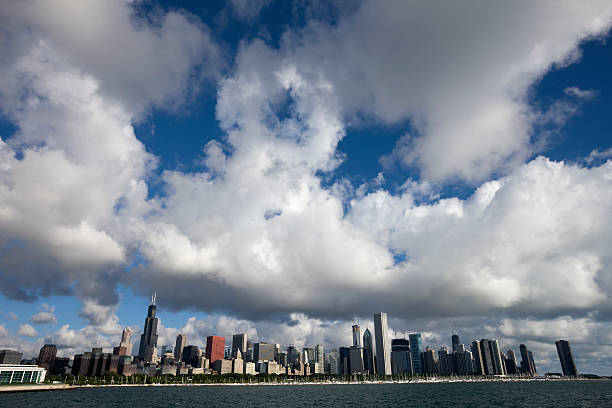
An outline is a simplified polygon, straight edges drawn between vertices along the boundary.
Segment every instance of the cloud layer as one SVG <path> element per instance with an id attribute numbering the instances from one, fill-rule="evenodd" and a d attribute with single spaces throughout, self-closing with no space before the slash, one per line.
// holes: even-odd
<path id="1" fill-rule="evenodd" d="M 561 126 L 594 91 L 568 86 L 562 99 L 545 111 L 529 106 L 529 88 L 549 70 L 577 61 L 582 40 L 607 34 L 612 12 L 608 3 L 518 2 L 470 7 L 402 2 L 364 2 L 331 26 L 320 20 L 286 33 L 277 49 L 256 38 L 243 42 L 229 71 L 207 25 L 186 11 L 145 11 L 127 2 L 30 2 L 9 2 L 0 7 L 1 41 L 0 107 L 17 129 L 14 135 L 0 135 L 0 289 L 7 297 L 31 301 L 50 294 L 77 295 L 83 302 L 82 316 L 89 324 L 80 330 L 64 325 L 50 338 L 68 352 L 92 343 L 109 348 L 121 328 L 115 314 L 119 282 L 145 295 L 153 288 L 171 309 L 199 309 L 222 314 L 213 322 L 191 320 L 181 330 L 200 336 L 206 331 L 230 332 L 238 327 L 269 340 L 338 343 L 323 332 L 345 330 L 351 317 L 367 317 L 381 309 L 411 325 L 420 319 L 466 318 L 466 325 L 479 325 L 478 316 L 489 315 L 507 319 L 489 330 L 511 340 L 539 331 L 568 337 L 575 328 L 597 333 L 610 315 L 611 264 L 609 224 L 612 220 L 612 165 L 606 152 L 595 150 L 587 165 L 531 157 L 552 135 L 536 133 L 542 123 Z M 149 189 L 158 160 L 135 135 L 133 126 L 155 108 L 173 111 L 187 103 L 208 80 L 218 80 L 216 117 L 226 138 L 204 144 L 202 172 L 163 171 L 160 192 L 152 197 Z M 342 180 L 329 187 L 321 182 L 343 162 L 337 144 L 361 123 L 396 124 L 409 119 L 411 129 L 386 159 L 417 168 L 421 179 L 407 181 L 396 195 L 378 186 L 375 180 L 355 190 Z M 467 199 L 439 198 L 440 187 L 450 180 L 469 181 L 476 189 Z M 56 322 L 51 308 L 31 317 L 33 323 Z M 170 343 L 179 328 L 163 328 L 161 336 Z M 35 336 L 36 330 L 23 324 L 20 335 Z M 431 327 L 435 341 L 442 327 Z"/>

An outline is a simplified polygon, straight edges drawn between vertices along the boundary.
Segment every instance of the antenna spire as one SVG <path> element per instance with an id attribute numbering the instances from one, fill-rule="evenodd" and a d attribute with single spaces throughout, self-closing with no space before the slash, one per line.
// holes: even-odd
<path id="1" fill-rule="evenodd" d="M 151 303 L 152 305 L 156 305 L 156 292 L 154 291 L 151 298 Z"/>

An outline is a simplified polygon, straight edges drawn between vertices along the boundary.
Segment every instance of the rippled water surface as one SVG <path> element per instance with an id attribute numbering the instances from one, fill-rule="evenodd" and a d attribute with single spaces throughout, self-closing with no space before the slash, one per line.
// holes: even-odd
<path id="1" fill-rule="evenodd" d="M 316 406 L 364 406 L 455 407 L 459 406 L 474 407 L 612 407 L 612 381 L 571 381 L 492 383 L 431 383 L 409 384 L 343 385 L 261 386 L 196 386 L 100 388 L 8 394 L 0 395 L 0 407 L 25 407 L 29 406 L 52 407 L 135 407 L 248 406 L 273 407 Z"/>

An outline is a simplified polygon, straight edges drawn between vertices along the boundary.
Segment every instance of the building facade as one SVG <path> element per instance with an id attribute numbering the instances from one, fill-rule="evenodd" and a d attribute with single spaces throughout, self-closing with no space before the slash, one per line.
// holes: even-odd
<path id="1" fill-rule="evenodd" d="M 22 357 L 22 353 L 17 351 L 11 350 L 0 350 L 0 364 L 5 364 L 18 365 L 21 363 Z"/>
<path id="2" fill-rule="evenodd" d="M 403 338 L 391 340 L 391 361 L 392 375 L 401 374 L 412 375 L 414 374 L 413 367 L 412 355 L 410 347 L 410 340 Z"/>
<path id="3" fill-rule="evenodd" d="M 361 347 L 361 342 L 360 327 L 356 324 L 352 326 L 353 346 L 356 347 Z"/>
<path id="4" fill-rule="evenodd" d="M 506 374 L 509 375 L 515 375 L 519 374 L 519 370 L 515 352 L 511 349 L 508 349 L 505 361 L 506 367 Z"/>
<path id="5" fill-rule="evenodd" d="M 421 333 L 413 333 L 409 335 L 410 345 L 412 354 L 413 366 L 414 374 L 424 374 L 424 370 L 423 370 L 420 357 L 423 350 Z"/>
<path id="6" fill-rule="evenodd" d="M 438 367 L 438 363 L 435 351 L 427 346 L 425 350 L 422 354 L 422 361 L 424 366 L 425 374 L 430 376 L 437 375 L 439 372 Z"/>
<path id="7" fill-rule="evenodd" d="M 206 344 L 206 358 L 208 358 L 211 364 L 218 360 L 222 360 L 224 357 L 225 341 L 225 337 L 213 336 L 208 336 Z"/>
<path id="8" fill-rule="evenodd" d="M 247 350 L 247 333 L 241 333 L 232 335 L 232 341 L 231 356 L 235 358 L 237 354 L 239 350 L 242 356 L 246 356 Z"/>
<path id="9" fill-rule="evenodd" d="M 328 354 L 328 358 L 329 362 L 328 363 L 329 367 L 328 372 L 330 374 L 336 375 L 341 374 L 340 365 L 340 357 L 338 351 L 333 350 Z"/>
<path id="10" fill-rule="evenodd" d="M 350 348 L 348 347 L 340 347 L 339 350 L 339 374 L 350 374 L 351 372 L 350 361 Z"/>
<path id="11" fill-rule="evenodd" d="M 453 334 L 451 337 L 452 352 L 457 351 L 456 348 L 460 343 L 460 339 L 458 335 L 457 334 Z"/>
<path id="12" fill-rule="evenodd" d="M 46 371 L 44 367 L 40 367 L 33 365 L 0 364 L 0 384 L 9 384 L 32 383 L 40 383 L 44 381 L 46 375 Z"/>
<path id="13" fill-rule="evenodd" d="M 316 363 L 320 365 L 320 367 L 324 367 L 324 352 L 323 345 L 319 344 L 315 346 L 315 357 Z"/>
<path id="14" fill-rule="evenodd" d="M 364 364 L 364 370 L 370 374 L 375 374 L 375 368 L 374 351 L 373 347 L 372 334 L 367 327 L 363 336 L 363 342 Z"/>
<path id="15" fill-rule="evenodd" d="M 158 319 L 156 316 L 156 295 L 153 294 L 144 325 L 144 330 L 141 336 L 138 356 L 140 361 L 146 363 L 153 362 L 156 355 L 157 341 L 158 337 L 157 332 Z"/>
<path id="16" fill-rule="evenodd" d="M 376 370 L 378 375 L 392 375 L 391 366 L 391 346 L 388 331 L 387 314 L 382 312 L 374 315 L 375 336 L 376 346 Z"/>
<path id="17" fill-rule="evenodd" d="M 254 344 L 254 353 L 253 358 L 254 362 L 267 361 L 275 361 L 276 348 L 274 344 L 260 342 Z"/>
<path id="18" fill-rule="evenodd" d="M 521 344 L 519 347 L 521 358 L 520 373 L 530 376 L 534 376 L 537 375 L 535 364 L 533 360 L 533 356 L 524 344 Z"/>
<path id="19" fill-rule="evenodd" d="M 37 365 L 41 367 L 50 367 L 56 359 L 57 351 L 57 347 L 53 344 L 45 344 L 40 350 L 39 355 L 37 361 Z"/>
<path id="20" fill-rule="evenodd" d="M 194 345 L 189 345 L 184 347 L 182 352 L 180 361 L 184 363 L 193 367 L 198 367 L 198 360 L 200 355 L 199 348 Z"/>
<path id="21" fill-rule="evenodd" d="M 177 363 L 181 361 L 184 347 L 187 345 L 187 336 L 184 334 L 179 334 L 176 339 L 174 351 L 174 358 Z"/>
<path id="22" fill-rule="evenodd" d="M 564 340 L 559 340 L 555 342 L 556 346 L 562 368 L 563 374 L 566 376 L 578 376 L 578 372 L 575 364 L 573 355 L 571 347 L 568 341 Z"/>
<path id="23" fill-rule="evenodd" d="M 360 374 L 364 372 L 363 351 L 361 347 L 354 346 L 350 348 L 349 354 L 350 362 L 349 364 L 350 368 L 350 374 Z"/>

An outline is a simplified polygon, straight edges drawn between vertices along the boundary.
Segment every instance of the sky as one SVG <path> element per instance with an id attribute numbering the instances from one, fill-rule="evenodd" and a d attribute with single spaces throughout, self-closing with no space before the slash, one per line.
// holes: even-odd
<path id="1" fill-rule="evenodd" d="M 33 357 L 45 342 L 55 343 L 61 356 L 118 344 L 123 326 L 132 327 L 136 344 L 152 291 L 157 291 L 160 345 L 173 345 L 177 333 L 186 333 L 190 344 L 203 345 L 205 336 L 247 332 L 251 340 L 331 348 L 350 344 L 352 323 L 371 328 L 373 313 L 388 312 L 392 336 L 421 331 L 426 345 L 436 349 L 449 344 L 452 331 L 465 343 L 482 338 L 498 338 L 503 351 L 524 343 L 533 351 L 539 373 L 560 371 L 554 340 L 570 340 L 579 372 L 612 375 L 612 160 L 611 3 L 604 1 L 431 2 L 355 0 L 321 1 L 129 1 L 7 0 L 0 7 L 0 348 L 16 348 Z"/>

